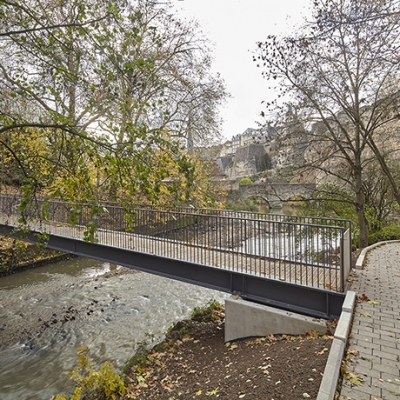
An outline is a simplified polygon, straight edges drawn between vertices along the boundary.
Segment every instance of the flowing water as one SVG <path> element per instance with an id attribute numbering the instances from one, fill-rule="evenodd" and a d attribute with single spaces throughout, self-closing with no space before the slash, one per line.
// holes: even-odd
<path id="1" fill-rule="evenodd" d="M 213 299 L 223 302 L 227 295 L 222 293 L 145 273 L 137 273 L 109 264 L 82 258 L 68 260 L 37 268 L 0 279 L 0 400 L 50 399 L 53 394 L 70 392 L 72 383 L 67 379 L 67 373 L 76 366 L 76 350 L 81 347 L 90 347 L 90 355 L 98 366 L 108 359 L 120 370 L 142 342 L 158 342 L 173 323 L 189 316 L 194 307 L 203 306 Z"/>

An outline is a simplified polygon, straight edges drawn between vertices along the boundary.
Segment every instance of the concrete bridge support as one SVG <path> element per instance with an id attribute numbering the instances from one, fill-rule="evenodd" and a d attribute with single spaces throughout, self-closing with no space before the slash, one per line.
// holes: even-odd
<path id="1" fill-rule="evenodd" d="M 272 334 L 286 334 L 295 335 L 304 334 L 313 330 L 324 334 L 328 331 L 325 321 L 295 313 L 243 300 L 243 299 L 233 297 L 225 300 L 225 342 L 248 337 L 260 337 Z"/>

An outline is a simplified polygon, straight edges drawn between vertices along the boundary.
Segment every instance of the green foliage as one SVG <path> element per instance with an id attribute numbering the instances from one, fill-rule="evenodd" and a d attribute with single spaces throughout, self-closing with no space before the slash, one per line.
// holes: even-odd
<path id="1" fill-rule="evenodd" d="M 144 341 L 139 342 L 134 355 L 126 362 L 123 369 L 123 373 L 128 374 L 132 367 L 136 366 L 140 368 L 148 364 L 147 355 L 148 350 L 153 342 L 154 338 L 153 335 L 147 334 L 146 333 L 147 339 L 143 340 Z"/>
<path id="2" fill-rule="evenodd" d="M 126 388 L 123 380 L 119 375 L 114 372 L 114 368 L 112 364 L 107 362 L 97 370 L 93 368 L 93 364 L 88 357 L 89 348 L 79 348 L 78 353 L 79 357 L 77 361 L 78 365 L 73 371 L 69 373 L 69 378 L 74 380 L 76 386 L 73 394 L 69 397 L 60 394 L 52 397 L 51 400 L 79 400 L 83 399 L 88 400 L 115 400 L 121 398 L 126 391 Z"/>
<path id="3" fill-rule="evenodd" d="M 252 175 L 250 178 L 250 180 L 253 182 L 251 183 L 256 183 L 254 182 L 258 181 L 259 177 L 257 174 L 256 175 Z"/>
<path id="4" fill-rule="evenodd" d="M 262 159 L 262 165 L 261 170 L 268 170 L 273 168 L 273 163 L 269 154 L 268 153 L 264 154 L 264 155 Z"/>
<path id="5" fill-rule="evenodd" d="M 190 317 L 190 319 L 198 322 L 211 322 L 215 320 L 215 315 L 223 310 L 223 309 L 222 305 L 218 302 L 214 300 L 212 300 L 204 307 L 195 307 Z"/>
<path id="6" fill-rule="evenodd" d="M 253 184 L 253 182 L 251 178 L 245 177 L 246 178 L 242 178 L 239 183 L 241 185 L 249 185 Z"/>
<path id="7" fill-rule="evenodd" d="M 368 238 L 370 246 L 372 244 L 374 244 L 382 241 L 395 240 L 400 240 L 400 225 L 391 225 L 386 227 L 385 227 L 380 230 L 373 233 L 369 234 Z"/>
<path id="8" fill-rule="evenodd" d="M 327 185 L 322 185 L 313 192 L 311 201 L 305 201 L 300 205 L 301 209 L 301 213 L 305 215 L 344 219 L 352 221 L 352 244 L 353 248 L 359 247 L 359 236 L 358 219 L 354 204 L 354 197 L 343 188 L 333 184 L 325 184 Z"/>
<path id="9" fill-rule="evenodd" d="M 359 234 L 357 214 L 355 210 L 354 201 L 354 196 L 349 193 L 340 186 L 332 185 L 323 185 L 316 190 L 312 196 L 313 201 L 305 201 L 302 206 L 302 213 L 308 215 L 347 219 L 352 221 L 353 231 L 353 247 L 359 247 Z M 393 240 L 399 238 L 398 233 L 399 227 L 396 225 L 385 226 L 388 222 L 387 218 L 382 218 L 382 210 L 374 202 L 370 201 L 365 205 L 366 213 L 365 213 L 369 228 L 368 243 L 371 244 L 384 240 Z M 392 210 L 388 201 L 387 204 L 386 210 Z"/>
<path id="10" fill-rule="evenodd" d="M 12 21 L 12 25 L 3 24 L 1 32 L 3 39 L 1 50 L 0 77 L 4 84 L 0 107 L 0 150 L 3 156 L 0 162 L 0 180 L 18 184 L 23 198 L 20 205 L 21 213 L 33 205 L 32 199 L 39 193 L 69 201 L 93 204 L 93 217 L 88 223 L 85 240 L 95 242 L 96 216 L 102 212 L 95 204 L 95 200 L 156 203 L 163 201 L 168 193 L 170 201 L 190 203 L 193 188 L 201 187 L 201 195 L 207 198 L 206 186 L 198 184 L 192 160 L 185 152 L 180 140 L 190 134 L 195 142 L 211 140 L 218 130 L 217 106 L 226 95 L 222 80 L 211 72 L 208 44 L 196 25 L 183 22 L 167 7 L 159 7 L 156 2 L 142 1 L 130 3 L 113 0 L 51 1 L 18 0 L 0 3 L 2 21 Z M 48 218 L 48 211 L 45 206 L 41 211 L 43 219 Z"/>
<path id="11" fill-rule="evenodd" d="M 325 184 L 317 188 L 311 195 L 312 201 L 306 201 L 302 203 L 303 211 L 304 215 L 330 217 L 335 218 L 348 219 L 355 223 L 357 222 L 357 215 L 354 208 L 354 196 L 341 187 L 333 184 Z"/>

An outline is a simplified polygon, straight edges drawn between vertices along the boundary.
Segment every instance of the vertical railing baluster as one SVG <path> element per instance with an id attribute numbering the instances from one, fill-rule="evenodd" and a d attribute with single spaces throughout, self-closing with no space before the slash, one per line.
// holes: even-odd
<path id="1" fill-rule="evenodd" d="M 245 212 L 237 212 L 222 210 L 190 209 L 182 207 L 141 206 L 134 210 L 132 227 L 128 225 L 123 209 L 112 203 L 103 203 L 104 208 L 94 221 L 94 210 L 90 204 L 63 203 L 57 200 L 48 201 L 48 221 L 41 221 L 41 211 L 45 202 L 40 198 L 27 212 L 31 226 L 56 234 L 72 237 L 81 241 L 89 223 L 97 223 L 96 236 L 100 243 L 116 247 L 124 247 L 177 259 L 189 260 L 199 264 L 217 266 L 273 279 L 281 279 L 306 285 L 318 285 L 326 289 L 344 291 L 344 256 L 350 252 L 344 249 L 344 231 L 350 227 L 350 222 L 317 217 L 294 217 Z M 0 197 L 0 210 L 2 214 L 19 215 L 19 210 L 15 208 L 19 197 Z M 67 227 L 73 208 L 80 208 L 75 227 Z"/>

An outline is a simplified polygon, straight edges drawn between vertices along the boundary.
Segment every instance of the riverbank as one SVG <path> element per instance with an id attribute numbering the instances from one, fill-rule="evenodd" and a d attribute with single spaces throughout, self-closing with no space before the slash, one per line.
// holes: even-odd
<path id="1" fill-rule="evenodd" d="M 43 374 L 36 378 L 40 385 L 48 385 L 46 395 L 34 397 L 38 388 L 28 387 L 21 390 L 20 399 L 36 398 L 45 399 L 58 392 L 62 384 L 68 383 L 67 374 L 74 367 L 77 347 L 89 346 L 97 365 L 108 359 L 120 368 L 146 338 L 161 339 L 173 321 L 182 321 L 193 307 L 192 301 L 197 297 L 198 304 L 205 305 L 210 298 L 204 289 L 157 277 L 117 268 L 101 275 L 87 273 L 74 277 L 63 278 L 59 272 L 44 272 L 40 268 L 31 275 L 44 275 L 50 279 L 38 288 L 34 287 L 18 288 L 14 294 L 3 292 L 0 331 L 0 343 L 8 343 L 8 348 L 18 350 L 9 359 L 3 357 L 5 367 L 8 360 L 26 355 L 33 367 L 14 370 L 15 379 L 22 385 L 32 379 L 32 369 L 37 374 L 43 369 Z M 253 340 L 238 341 L 225 346 L 223 336 L 223 318 L 209 325 L 198 322 L 193 333 L 188 332 L 183 321 L 177 338 L 173 340 L 171 349 L 148 352 L 152 364 L 139 376 L 134 368 L 127 372 L 131 394 L 135 393 L 136 399 L 158 399 L 183 398 L 208 399 L 212 396 L 229 399 L 233 398 L 268 399 L 271 392 L 274 399 L 312 396 L 319 386 L 317 375 L 323 372 L 318 366 L 307 368 L 313 358 L 317 358 L 324 366 L 331 341 L 328 336 L 318 343 L 321 338 L 310 335 L 301 337 L 275 336 Z M 16 391 L 14 386 L 1 399 L 14 399 Z M 171 372 L 166 375 L 160 375 L 159 368 Z M 136 392 L 138 384 L 140 390 L 150 390 L 155 392 Z M 53 386 L 52 379 L 64 381 Z M 60 356 L 57 352 L 62 350 L 69 354 Z M 4 382 L 8 382 L 8 366 Z M 57 377 L 51 378 L 49 368 Z M 256 358 L 263 353 L 264 359 Z M 167 320 L 159 321 L 169 314 Z M 50 361 L 44 358 L 49 355 Z"/>
<path id="2" fill-rule="evenodd" d="M 323 335 L 313 332 L 301 336 L 275 335 L 224 343 L 224 307 L 214 301 L 206 307 L 195 308 L 190 319 L 180 321 L 168 330 L 164 340 L 149 350 L 145 350 L 145 344 L 139 346 L 139 351 L 127 363 L 121 376 L 112 374 L 113 369 L 110 364 L 105 364 L 98 370 L 83 367 L 90 364 L 88 349 L 80 349 L 78 362 L 81 366 L 74 370 L 74 376 L 78 385 L 76 389 L 79 393 L 88 394 L 90 398 L 112 398 L 105 395 L 104 389 L 112 387 L 116 389 L 114 395 L 121 400 L 135 399 L 140 400 L 160 400 L 195 399 L 206 400 L 212 397 L 223 399 L 273 399 L 316 398 L 318 393 L 333 338 L 330 332 Z M 63 400 L 71 397 L 67 395 L 60 395 L 51 398 Z M 82 365 L 83 353 L 86 360 Z"/>
<path id="3" fill-rule="evenodd" d="M 188 317 L 194 308 L 204 306 L 211 298 L 223 303 L 225 294 L 196 286 L 92 260 L 80 257 L 54 264 L 50 264 L 4 277 L 0 279 L 0 380 L 0 399 L 5 400 L 50 399 L 55 393 L 70 393 L 72 384 L 67 375 L 76 365 L 77 348 L 88 347 L 96 369 L 106 361 L 111 361 L 119 372 L 145 340 L 161 341 L 169 327 L 175 323 Z"/>
<path id="4" fill-rule="evenodd" d="M 76 256 L 56 250 L 45 248 L 47 247 L 32 244 L 18 240 L 5 237 L 0 237 L 0 277 L 5 276 L 37 267 L 49 263 L 70 259 Z"/>
<path id="5" fill-rule="evenodd" d="M 216 307 L 211 314 L 211 321 L 204 321 L 201 313 L 194 313 L 194 318 L 178 322 L 168 333 L 164 341 L 140 357 L 136 357 L 126 369 L 127 391 L 123 399 L 153 400 L 188 399 L 206 400 L 211 398 L 226 399 L 285 399 L 316 398 L 322 378 L 332 340 L 332 334 L 321 335 L 313 332 L 302 336 L 273 335 L 224 343 L 224 307 Z"/>

